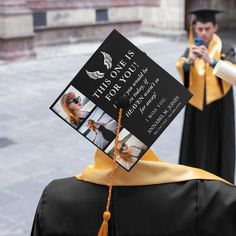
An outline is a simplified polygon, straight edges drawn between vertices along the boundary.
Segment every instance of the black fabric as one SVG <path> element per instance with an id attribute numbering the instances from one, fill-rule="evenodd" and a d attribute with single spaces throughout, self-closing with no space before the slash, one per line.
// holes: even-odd
<path id="1" fill-rule="evenodd" d="M 184 73 L 184 85 L 187 89 L 189 86 L 189 71 L 183 71 Z M 187 48 L 182 56 L 183 57 L 188 58 L 189 52 L 189 48 Z M 191 64 L 190 67 L 192 66 Z"/>
<path id="2" fill-rule="evenodd" d="M 236 236 L 236 188 L 218 181 L 191 180 L 177 183 L 144 186 L 124 187 L 113 187 L 111 207 L 111 218 L 109 222 L 109 236 L 179 236 L 205 236 L 209 235 L 214 236 Z M 89 183 L 77 180 L 74 176 L 66 179 L 56 180 L 49 184 L 45 189 L 39 202 L 34 221 L 31 236 L 92 236 L 96 236 L 102 221 L 102 215 L 106 205 L 107 193 L 108 187 Z"/>
<path id="3" fill-rule="evenodd" d="M 189 14 L 193 14 L 195 15 L 195 19 L 194 22 L 197 23 L 195 22 L 200 22 L 204 23 L 211 22 L 214 24 L 216 23 L 216 19 L 215 15 L 224 11 L 219 10 L 209 9 L 194 9 L 196 10 L 191 10 L 187 13 Z"/>
<path id="4" fill-rule="evenodd" d="M 209 105 L 205 105 L 203 112 L 189 104 L 186 106 L 180 154 L 179 163 L 204 169 L 217 175 L 233 183 L 234 181 L 235 157 L 235 140 L 234 113 L 233 90 L 231 89 L 224 98 L 216 101 Z"/>
<path id="5" fill-rule="evenodd" d="M 231 89 L 223 98 L 208 105 L 204 104 L 204 109 L 201 111 L 189 104 L 186 106 L 180 151 L 179 162 L 181 164 L 197 167 L 213 173 L 233 183 L 234 183 L 235 159 L 235 129 L 234 106 L 233 89 Z M 224 59 L 235 63 L 235 50 L 227 44 L 223 43 L 222 48 L 222 52 Z M 185 72 L 185 86 L 188 87 L 189 81 L 189 72 Z M 189 49 L 187 49 L 183 56 L 187 58 Z M 223 86 L 220 78 L 219 80 L 219 86 Z"/>
<path id="6" fill-rule="evenodd" d="M 221 60 L 225 60 L 229 61 L 233 63 L 235 63 L 235 51 L 234 49 L 230 44 L 226 43 L 223 42 L 222 45 L 222 53 Z"/>
<path id="7" fill-rule="evenodd" d="M 106 128 L 102 125 L 101 124 L 98 128 L 98 129 L 102 134 L 105 140 L 106 139 L 108 141 L 110 141 L 114 139 L 116 135 L 110 130 Z"/>
<path id="8" fill-rule="evenodd" d="M 217 181 L 204 181 L 203 183 L 198 185 L 198 198 L 197 203 L 198 201 L 197 208 L 198 208 L 197 212 L 198 218 L 197 216 L 198 234 L 199 236 L 204 235 L 212 236 L 217 235 L 227 236 L 230 235 L 236 235 L 236 187 L 227 185 Z"/>

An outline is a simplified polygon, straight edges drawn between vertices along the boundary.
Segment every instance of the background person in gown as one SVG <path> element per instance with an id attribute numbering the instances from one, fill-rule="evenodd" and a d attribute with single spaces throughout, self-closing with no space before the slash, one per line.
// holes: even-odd
<path id="1" fill-rule="evenodd" d="M 187 48 L 185 52 L 179 59 L 177 63 L 177 68 L 183 80 L 184 84 L 194 96 L 186 107 L 179 160 L 180 164 L 188 165 L 204 169 L 220 176 L 233 183 L 234 181 L 235 155 L 235 131 L 233 89 L 231 85 L 225 81 L 213 75 L 213 69 L 219 59 L 228 61 L 228 63 L 235 63 L 235 52 L 233 48 L 225 43 L 215 34 L 218 29 L 216 22 L 215 15 L 221 11 L 205 9 L 206 10 L 196 10 L 189 12 L 195 15 L 195 20 L 194 27 L 197 37 L 202 39 L 203 45 L 196 45 L 196 40 L 194 45 L 191 49 Z"/>

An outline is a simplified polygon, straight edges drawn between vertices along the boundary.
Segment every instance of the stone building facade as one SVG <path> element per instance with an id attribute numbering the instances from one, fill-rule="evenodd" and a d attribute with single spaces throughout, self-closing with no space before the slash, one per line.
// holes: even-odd
<path id="1" fill-rule="evenodd" d="M 231 0 L 227 1 L 213 0 L 206 1 L 204 0 L 5 0 L 0 2 L 0 59 L 9 60 L 25 57 L 35 57 L 36 55 L 34 48 L 38 46 L 68 43 L 73 43 L 83 41 L 102 39 L 114 28 L 126 35 L 133 35 L 139 33 L 166 35 L 176 35 L 183 34 L 187 19 L 184 14 L 190 7 L 197 6 L 229 9 L 230 13 L 221 18 L 222 24 L 226 27 L 234 27 L 236 19 L 236 0 Z"/>

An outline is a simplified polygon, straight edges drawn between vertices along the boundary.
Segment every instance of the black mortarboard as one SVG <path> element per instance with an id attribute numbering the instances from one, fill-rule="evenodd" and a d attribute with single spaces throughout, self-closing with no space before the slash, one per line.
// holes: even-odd
<path id="1" fill-rule="evenodd" d="M 187 13 L 190 14 L 194 14 L 196 17 L 194 21 L 197 22 L 199 21 L 204 23 L 209 22 L 211 22 L 215 24 L 216 22 L 215 14 L 216 16 L 216 14 L 224 12 L 223 10 L 206 9 L 194 9 L 196 10 L 191 10 Z"/>

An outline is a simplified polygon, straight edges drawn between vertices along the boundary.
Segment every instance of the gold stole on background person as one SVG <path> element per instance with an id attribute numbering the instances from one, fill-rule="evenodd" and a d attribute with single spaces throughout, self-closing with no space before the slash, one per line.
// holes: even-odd
<path id="1" fill-rule="evenodd" d="M 190 66 L 189 77 L 189 85 L 188 89 L 193 95 L 189 102 L 193 106 L 199 109 L 199 110 L 203 110 L 204 96 L 204 90 L 206 85 L 206 104 L 209 104 L 225 96 L 231 87 L 231 85 L 225 81 L 220 79 L 213 75 L 213 68 L 207 63 L 205 63 L 203 59 L 197 58 L 194 63 L 194 64 Z M 209 44 L 208 48 L 209 56 L 219 61 L 221 58 L 222 43 L 220 38 L 215 34 L 214 34 L 212 39 Z M 179 72 L 183 81 L 184 81 L 184 77 L 183 64 L 186 59 L 185 57 L 181 57 L 178 61 L 176 65 Z"/>
<path id="2" fill-rule="evenodd" d="M 225 183 L 230 184 L 230 183 L 223 179 L 215 175 L 200 169 L 185 166 L 176 164 L 166 163 L 158 159 L 158 157 L 149 149 L 138 163 L 134 166 L 129 173 L 117 164 L 113 181 L 113 186 L 138 186 L 145 185 L 162 184 L 169 183 L 178 182 L 196 179 L 212 180 L 216 180 L 221 181 Z M 76 175 L 77 179 L 84 181 L 101 185 L 109 186 L 109 180 L 112 168 L 112 162 L 111 158 L 104 154 L 101 150 L 97 149 L 94 162 L 92 165 L 87 166 L 81 174 Z"/>

